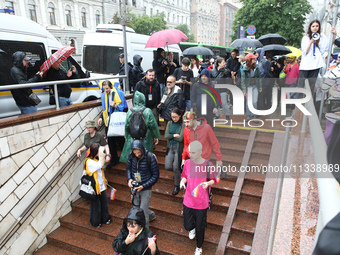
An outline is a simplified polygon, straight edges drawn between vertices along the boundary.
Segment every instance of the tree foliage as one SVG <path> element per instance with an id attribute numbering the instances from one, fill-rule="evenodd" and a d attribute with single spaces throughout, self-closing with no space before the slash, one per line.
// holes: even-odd
<path id="1" fill-rule="evenodd" d="M 195 42 L 195 38 L 193 34 L 191 34 L 189 28 L 187 24 L 180 24 L 182 25 L 178 25 L 178 26 L 174 28 L 177 29 L 183 32 L 188 38 L 187 42 Z"/>
<path id="2" fill-rule="evenodd" d="M 235 40 L 237 35 L 237 27 L 240 25 L 245 27 L 246 30 L 249 25 L 254 25 L 256 28 L 256 38 L 269 33 L 278 33 L 287 39 L 286 45 L 291 45 L 300 48 L 301 40 L 305 32 L 303 26 L 306 19 L 306 15 L 312 11 L 312 7 L 307 0 L 242 0 L 244 6 L 238 10 L 232 28 L 235 32 L 231 40 Z"/>
<path id="3" fill-rule="evenodd" d="M 128 8 L 126 13 L 127 19 L 127 25 L 128 27 L 132 27 L 133 25 L 133 19 L 134 19 L 136 15 L 132 13 L 131 14 L 131 9 Z M 112 18 L 112 21 L 108 23 L 113 24 L 121 24 L 121 17 L 118 13 L 117 11 Z"/>
<path id="4" fill-rule="evenodd" d="M 165 20 L 165 14 L 162 12 L 158 14 L 150 17 L 144 13 L 142 16 L 137 16 L 133 17 L 132 22 L 133 22 L 132 27 L 136 32 L 141 34 L 150 35 L 158 31 L 160 31 L 169 28 L 167 27 L 167 23 Z"/>

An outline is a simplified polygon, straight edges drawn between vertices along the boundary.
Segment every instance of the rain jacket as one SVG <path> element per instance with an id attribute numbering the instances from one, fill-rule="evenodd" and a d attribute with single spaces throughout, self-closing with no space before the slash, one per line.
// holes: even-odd
<path id="1" fill-rule="evenodd" d="M 204 118 L 199 118 L 201 119 L 196 120 L 202 124 L 197 126 L 195 130 L 191 128 L 185 127 L 184 132 L 184 147 L 182 155 L 182 159 L 190 158 L 189 149 L 189 144 L 193 141 L 198 140 L 202 145 L 202 152 L 201 157 L 209 161 L 211 156 L 212 151 L 214 151 L 217 161 L 221 161 L 222 156 L 221 154 L 219 141 L 217 139 L 211 127 Z"/>
<path id="2" fill-rule="evenodd" d="M 132 91 L 131 88 L 133 88 L 133 76 L 132 69 L 133 65 L 129 62 L 128 63 L 128 67 L 129 79 L 130 91 Z M 119 72 L 119 75 L 125 75 L 125 63 L 121 64 Z M 123 78 L 119 78 L 120 87 L 122 90 L 123 86 Z"/>
<path id="3" fill-rule="evenodd" d="M 130 179 L 135 180 L 134 175 L 137 171 L 141 176 L 141 181 L 139 184 L 143 186 L 143 190 L 151 189 L 154 184 L 158 181 L 159 175 L 159 168 L 156 156 L 152 154 L 150 165 L 148 165 L 147 159 L 146 154 L 147 156 L 147 151 L 140 140 L 134 140 L 131 145 L 131 151 L 128 157 L 127 166 L 126 164 L 127 183 Z M 141 158 L 137 158 L 132 151 L 138 148 L 142 154 Z"/>
<path id="4" fill-rule="evenodd" d="M 145 106 L 151 109 L 156 108 L 158 104 L 159 104 L 161 99 L 160 96 L 160 86 L 157 80 L 153 80 L 155 81 L 151 84 L 147 83 L 145 76 L 142 80 L 137 83 L 135 87 L 135 91 L 138 91 L 145 95 L 146 100 L 146 104 Z M 152 96 L 152 100 L 149 100 L 149 94 L 153 95 Z"/>
<path id="5" fill-rule="evenodd" d="M 143 113 L 147 128 L 147 132 L 145 136 L 142 141 L 143 145 L 148 151 L 153 152 L 153 146 L 154 138 L 160 138 L 160 134 L 157 123 L 155 119 L 151 109 L 146 108 Z M 131 145 L 134 140 L 129 133 L 129 123 L 130 117 L 132 113 L 130 108 L 127 114 L 125 125 L 125 139 L 126 139 L 122 153 L 120 158 L 120 162 L 126 163 L 128 156 L 131 151 Z M 134 95 L 134 110 L 139 111 L 145 104 L 145 97 L 141 92 L 136 91 Z"/>
<path id="6" fill-rule="evenodd" d="M 25 56 L 25 52 L 15 52 L 12 57 L 13 61 L 13 66 L 10 71 L 10 75 L 12 82 L 12 84 L 21 84 L 37 82 L 42 80 L 40 75 L 36 74 L 36 75 L 29 79 L 28 80 L 27 74 L 27 70 L 28 69 L 23 66 L 23 60 Z M 22 107 L 34 106 L 28 98 L 29 95 L 33 93 L 32 89 L 30 88 L 21 88 L 19 89 L 11 89 L 11 92 L 16 104 Z"/>
<path id="7" fill-rule="evenodd" d="M 152 238 L 154 234 L 149 229 L 145 228 L 145 217 L 143 209 L 139 208 L 132 208 L 129 212 L 127 216 L 124 220 L 123 225 L 119 233 L 114 240 L 112 244 L 113 248 L 117 253 L 121 253 L 125 255 L 141 255 L 148 246 L 148 238 Z M 125 240 L 129 234 L 126 224 L 127 220 L 134 220 L 138 222 L 142 226 L 143 230 L 142 231 L 135 240 L 134 242 L 128 245 L 125 244 Z M 145 255 L 150 255 L 151 253 L 150 249 L 146 250 Z M 156 250 L 156 255 L 160 254 L 158 248 Z M 156 246 L 157 248 L 157 243 Z"/>
<path id="8" fill-rule="evenodd" d="M 251 78 L 251 73 L 245 63 L 242 68 L 241 75 L 241 86 L 242 90 L 247 92 L 247 88 L 250 86 Z M 255 81 L 257 88 L 259 91 L 262 90 L 262 81 L 260 69 L 256 65 L 254 72 L 255 70 Z"/>
<path id="9" fill-rule="evenodd" d="M 167 67 L 163 62 L 164 58 L 161 55 L 161 53 L 165 50 L 161 48 L 158 48 L 157 51 L 156 56 L 152 64 L 153 68 L 155 71 L 157 81 L 161 84 L 165 84 L 166 83 L 166 79 Z"/>
<path id="10" fill-rule="evenodd" d="M 133 88 L 135 88 L 135 85 L 144 77 L 143 68 L 142 68 L 140 63 L 139 62 L 140 58 L 141 60 L 142 58 L 143 57 L 137 54 L 135 56 L 134 54 L 133 61 L 134 65 L 132 69 L 133 77 L 132 75 Z"/>

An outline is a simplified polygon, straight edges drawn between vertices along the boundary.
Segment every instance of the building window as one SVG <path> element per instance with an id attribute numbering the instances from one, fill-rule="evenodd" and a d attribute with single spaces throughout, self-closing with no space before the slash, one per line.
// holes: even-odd
<path id="1" fill-rule="evenodd" d="M 86 24 L 86 13 L 87 12 L 83 11 L 81 13 L 82 27 L 87 27 Z"/>
<path id="2" fill-rule="evenodd" d="M 50 22 L 51 25 L 56 25 L 55 14 L 55 12 L 54 8 L 50 7 L 49 6 L 48 10 Z"/>
<path id="3" fill-rule="evenodd" d="M 14 8 L 13 2 L 9 1 L 5 1 L 5 9 L 8 9 L 13 11 L 13 12 L 11 12 L 9 13 L 14 15 L 14 14 Z"/>
<path id="4" fill-rule="evenodd" d="M 66 9 L 65 12 L 66 18 L 66 22 L 67 26 L 72 26 L 71 11 L 70 9 Z"/>
<path id="5" fill-rule="evenodd" d="M 98 13 L 97 12 L 95 16 L 96 24 L 96 25 L 100 24 L 100 14 Z"/>
<path id="6" fill-rule="evenodd" d="M 31 4 L 28 5 L 30 19 L 33 21 L 37 22 L 36 12 L 35 5 Z"/>
<path id="7" fill-rule="evenodd" d="M 135 8 L 136 6 L 136 0 L 132 0 L 132 4 Z"/>

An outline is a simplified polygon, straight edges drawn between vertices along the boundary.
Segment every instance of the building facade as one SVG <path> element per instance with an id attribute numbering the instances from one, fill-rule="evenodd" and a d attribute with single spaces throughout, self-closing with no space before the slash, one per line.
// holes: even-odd
<path id="1" fill-rule="evenodd" d="M 44 27 L 50 32 L 64 45 L 70 45 L 76 48 L 75 58 L 80 61 L 83 42 L 83 36 L 86 31 L 95 29 L 98 24 L 111 22 L 115 13 L 120 14 L 120 0 L 28 0 L 0 0 L 0 9 L 6 9 L 13 10 L 14 14 L 28 18 L 38 23 Z M 126 0 L 127 8 L 131 9 L 131 12 L 137 15 L 141 15 L 145 13 L 150 16 L 163 12 L 165 13 L 167 23 L 171 29 L 181 24 L 187 24 L 190 29 L 190 0 Z"/>
<path id="2" fill-rule="evenodd" d="M 207 44 L 218 45 L 218 41 L 219 13 L 219 0 L 191 0 L 191 32 L 195 37 L 195 41 L 202 44 Z"/>

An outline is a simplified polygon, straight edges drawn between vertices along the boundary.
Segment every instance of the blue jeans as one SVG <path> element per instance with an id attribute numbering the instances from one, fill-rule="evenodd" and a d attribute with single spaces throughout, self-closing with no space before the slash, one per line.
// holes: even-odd
<path id="1" fill-rule="evenodd" d="M 248 107 L 248 101 L 247 99 L 249 95 L 248 90 L 248 88 L 252 88 L 251 92 L 253 104 L 253 106 L 256 110 L 257 108 L 258 94 L 258 90 L 256 85 L 253 85 L 248 87 L 246 93 L 247 91 L 246 102 L 246 111 L 247 115 L 255 115 L 251 113 Z"/>
<path id="2" fill-rule="evenodd" d="M 161 83 L 159 84 L 160 86 L 160 92 L 161 100 L 163 95 L 165 84 Z"/>
<path id="3" fill-rule="evenodd" d="M 62 107 L 64 106 L 71 105 L 73 104 L 71 98 L 61 97 L 59 97 L 59 106 Z"/>
<path id="4" fill-rule="evenodd" d="M 186 107 L 187 111 L 190 111 L 191 104 L 190 100 L 185 100 Z"/>
<path id="5" fill-rule="evenodd" d="M 25 114 L 37 112 L 37 107 L 35 106 L 30 106 L 24 107 L 17 105 L 19 108 L 21 112 L 21 114 Z"/>
<path id="6" fill-rule="evenodd" d="M 298 97 L 298 93 L 289 93 L 289 98 L 292 99 L 296 99 Z M 295 83 L 293 84 L 289 84 L 291 85 L 285 84 L 285 87 L 297 87 L 297 84 Z"/>

